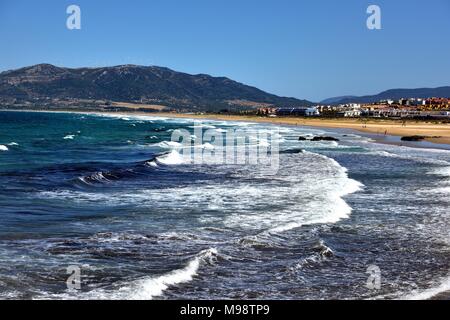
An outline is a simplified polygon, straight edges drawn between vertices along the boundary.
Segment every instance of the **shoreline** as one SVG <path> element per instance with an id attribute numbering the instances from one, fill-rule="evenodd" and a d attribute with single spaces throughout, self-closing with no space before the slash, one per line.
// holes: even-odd
<path id="1" fill-rule="evenodd" d="M 359 119 L 325 119 L 282 117 L 271 118 L 254 116 L 214 115 L 214 114 L 197 115 L 183 114 L 158 113 L 154 114 L 168 117 L 203 119 L 230 121 L 243 121 L 263 123 L 278 124 L 335 129 L 348 129 L 357 131 L 373 137 L 379 142 L 384 143 L 382 137 L 387 136 L 394 136 L 401 137 L 406 136 L 421 135 L 429 137 L 423 140 L 435 144 L 443 144 L 450 145 L 450 124 L 435 124 L 423 122 L 407 122 L 406 126 L 402 125 L 401 121 L 391 120 L 370 120 L 364 123 Z M 404 145 L 408 145 L 405 141 Z"/>
<path id="2" fill-rule="evenodd" d="M 363 122 L 361 119 L 338 119 L 287 117 L 277 117 L 271 118 L 267 117 L 238 115 L 204 114 L 173 113 L 165 112 L 145 112 L 123 111 L 113 112 L 115 111 L 69 110 L 64 110 L 0 109 L 0 111 L 21 112 L 66 113 L 93 114 L 127 115 L 174 118 L 225 121 L 238 121 L 279 125 L 301 126 L 314 128 L 335 129 L 342 129 L 356 132 L 372 139 L 377 143 L 420 148 L 425 148 L 450 149 L 450 124 L 439 124 L 420 121 L 407 121 L 405 126 L 400 120 L 382 119 L 371 119 Z M 413 135 L 427 136 L 423 141 L 411 142 L 401 141 L 400 138 L 404 136 L 415 136 Z"/>

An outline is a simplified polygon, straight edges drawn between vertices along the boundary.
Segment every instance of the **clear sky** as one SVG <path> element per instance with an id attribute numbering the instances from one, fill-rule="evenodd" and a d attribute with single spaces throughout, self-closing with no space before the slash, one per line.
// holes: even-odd
<path id="1" fill-rule="evenodd" d="M 158 65 L 189 73 L 205 73 L 217 76 L 226 76 L 272 93 L 317 101 L 333 96 L 370 94 L 392 88 L 432 87 L 450 85 L 450 0 L 347 0 L 343 1 L 329 0 L 132 0 L 125 1 L 87 0 L 0 0 L 0 70 L 6 70 L 44 62 L 69 67 L 118 65 L 123 64 Z M 367 7 L 373 3 L 381 7 L 382 30 L 370 30 L 366 27 Z M 71 3 L 81 7 L 81 30 L 68 30 L 66 9 Z"/>

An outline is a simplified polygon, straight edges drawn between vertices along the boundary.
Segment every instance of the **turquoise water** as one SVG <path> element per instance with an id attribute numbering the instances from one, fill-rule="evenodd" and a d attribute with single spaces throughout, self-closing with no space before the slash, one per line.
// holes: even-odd
<path id="1" fill-rule="evenodd" d="M 254 143 L 262 145 L 257 132 L 279 132 L 280 166 L 278 171 L 270 173 L 255 165 L 193 164 L 181 156 L 180 145 L 170 143 L 172 133 L 178 129 L 188 130 L 194 135 L 194 120 L 136 116 L 57 113 L 0 112 L 0 299 L 41 299 L 62 298 L 85 299 L 166 299 L 193 298 L 284 299 L 395 298 L 414 297 L 427 298 L 449 289 L 450 244 L 449 233 L 450 152 L 446 150 L 420 149 L 377 144 L 364 137 L 340 131 L 217 121 L 195 121 L 197 125 L 221 131 L 238 128 L 255 138 Z M 78 266 L 81 271 L 81 290 L 70 291 L 66 283 L 68 266 Z M 298 142 L 298 135 L 325 134 L 338 137 L 340 142 Z M 377 265 L 381 273 L 381 289 L 367 288 L 368 267 Z"/>

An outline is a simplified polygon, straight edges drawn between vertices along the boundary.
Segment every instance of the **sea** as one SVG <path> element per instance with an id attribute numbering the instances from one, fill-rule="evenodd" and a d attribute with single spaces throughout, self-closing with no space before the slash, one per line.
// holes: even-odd
<path id="1" fill-rule="evenodd" d="M 384 144 L 352 131 L 257 123 L 174 118 L 140 115 L 0 111 L 0 299 L 137 299 L 288 299 L 429 299 L 450 298 L 450 151 L 431 146 L 424 148 Z M 211 151 L 220 147 L 208 143 L 195 144 L 199 128 L 224 132 L 240 129 L 249 137 L 243 144 L 261 146 L 277 143 L 278 167 L 246 163 L 194 162 L 182 153 L 185 146 L 173 139 L 174 132 L 184 130 L 190 133 L 194 148 Z M 340 141 L 298 141 L 300 137 L 331 136 Z M 272 135 L 270 142 L 259 137 L 262 131 Z M 248 152 L 245 146 L 235 152 Z"/>

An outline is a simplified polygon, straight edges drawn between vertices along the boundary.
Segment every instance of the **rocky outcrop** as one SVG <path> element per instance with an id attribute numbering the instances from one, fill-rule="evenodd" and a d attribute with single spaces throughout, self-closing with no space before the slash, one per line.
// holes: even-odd
<path id="1" fill-rule="evenodd" d="M 334 137 L 328 136 L 324 136 L 306 137 L 300 136 L 299 139 L 299 141 L 314 141 L 312 142 L 321 141 L 340 141 L 339 139 Z"/>
<path id="2" fill-rule="evenodd" d="M 412 141 L 414 142 L 421 141 L 427 138 L 426 136 L 415 135 L 413 136 L 405 136 L 401 138 L 401 141 Z"/>

